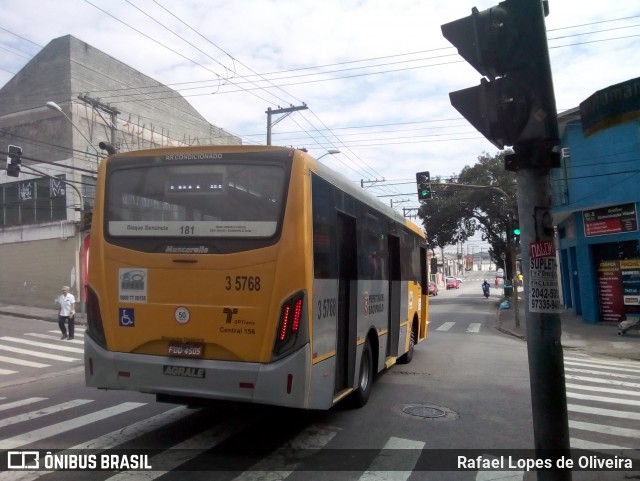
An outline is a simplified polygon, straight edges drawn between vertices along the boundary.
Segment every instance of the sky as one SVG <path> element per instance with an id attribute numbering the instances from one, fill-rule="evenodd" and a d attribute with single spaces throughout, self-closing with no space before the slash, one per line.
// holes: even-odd
<path id="1" fill-rule="evenodd" d="M 498 5 L 497 0 L 180 0 L 0 0 L 0 87 L 16 74 L 37 52 L 54 38 L 72 35 L 181 93 L 209 122 L 241 137 L 244 144 L 266 144 L 266 109 L 306 105 L 309 109 L 297 111 L 286 117 L 274 116 L 272 144 L 307 148 L 311 153 L 401 212 L 418 207 L 414 173 L 428 170 L 432 177 L 447 178 L 476 163 L 478 156 L 486 152 L 493 155 L 499 150 L 476 131 L 450 104 L 448 92 L 478 85 L 482 76 L 461 58 L 454 47 L 442 36 L 440 25 L 470 15 L 472 6 L 482 10 Z M 558 113 L 575 107 L 598 90 L 640 76 L 640 2 L 636 0 L 596 1 L 574 0 L 549 0 L 550 15 L 545 19 Z M 341 153 L 323 155 L 333 148 Z"/>

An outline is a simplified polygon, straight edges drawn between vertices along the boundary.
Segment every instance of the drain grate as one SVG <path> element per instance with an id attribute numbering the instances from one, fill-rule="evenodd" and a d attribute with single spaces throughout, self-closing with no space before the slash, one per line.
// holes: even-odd
<path id="1" fill-rule="evenodd" d="M 427 405 L 410 405 L 406 406 L 402 409 L 404 413 L 414 416 L 426 418 L 435 418 L 444 417 L 446 414 L 445 410 L 435 406 Z"/>
<path id="2" fill-rule="evenodd" d="M 429 404 L 407 404 L 396 407 L 398 413 L 402 412 L 402 415 L 408 415 L 423 418 L 429 420 L 447 419 L 448 420 L 458 419 L 458 414 L 448 408 Z"/>

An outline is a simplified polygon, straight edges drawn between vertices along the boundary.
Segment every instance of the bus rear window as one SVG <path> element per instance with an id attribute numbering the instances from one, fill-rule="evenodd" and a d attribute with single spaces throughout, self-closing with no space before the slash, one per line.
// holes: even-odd
<path id="1" fill-rule="evenodd" d="M 204 237 L 219 238 L 224 237 L 267 238 L 276 234 L 283 213 L 287 175 L 283 168 L 277 165 L 237 164 L 148 165 L 114 170 L 108 175 L 106 224 L 109 235 L 119 237 Z"/>

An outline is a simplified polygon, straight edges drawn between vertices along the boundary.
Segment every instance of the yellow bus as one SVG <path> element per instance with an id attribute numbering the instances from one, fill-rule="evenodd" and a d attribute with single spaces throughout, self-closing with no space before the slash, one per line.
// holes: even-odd
<path id="1" fill-rule="evenodd" d="M 87 329 L 85 339 L 85 384 L 96 388 L 130 390 L 155 394 L 158 401 L 189 403 L 210 399 L 257 403 L 309 409 L 327 409 L 347 397 L 358 407 L 367 403 L 376 374 L 397 362 L 410 362 L 416 344 L 427 337 L 428 302 L 425 237 L 420 228 L 301 150 L 267 146 L 203 146 L 146 150 L 111 155 L 100 165 L 92 220 L 87 295 Z"/>

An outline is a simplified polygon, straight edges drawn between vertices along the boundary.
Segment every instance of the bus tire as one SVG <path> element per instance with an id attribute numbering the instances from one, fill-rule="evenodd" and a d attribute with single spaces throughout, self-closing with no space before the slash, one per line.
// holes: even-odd
<path id="1" fill-rule="evenodd" d="M 355 407 L 360 408 L 367 404 L 370 396 L 374 379 L 374 371 L 372 350 L 369 340 L 366 340 L 363 350 L 358 378 L 358 385 L 352 396 L 353 403 Z"/>
<path id="2" fill-rule="evenodd" d="M 416 342 L 416 332 L 412 329 L 410 336 L 409 350 L 403 355 L 398 358 L 398 362 L 401 364 L 408 364 L 413 360 L 414 350 Z"/>

